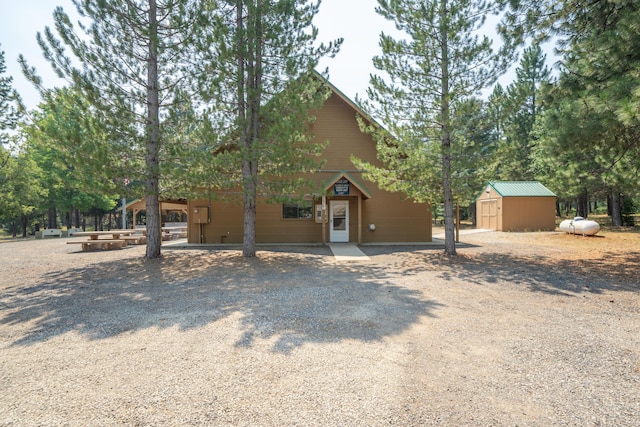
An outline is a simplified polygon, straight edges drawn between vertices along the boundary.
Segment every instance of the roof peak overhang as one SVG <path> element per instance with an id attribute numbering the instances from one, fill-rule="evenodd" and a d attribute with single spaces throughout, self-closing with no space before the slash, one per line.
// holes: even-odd
<path id="1" fill-rule="evenodd" d="M 328 193 L 337 181 L 344 178 L 346 179 L 360 191 L 364 199 L 368 199 L 372 197 L 372 194 L 357 180 L 346 171 L 339 171 L 333 178 L 329 180 L 324 189 L 325 193 Z"/>

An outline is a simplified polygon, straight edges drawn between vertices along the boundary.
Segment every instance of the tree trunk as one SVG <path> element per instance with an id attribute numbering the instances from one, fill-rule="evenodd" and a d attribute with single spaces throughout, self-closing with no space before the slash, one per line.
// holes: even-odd
<path id="1" fill-rule="evenodd" d="M 244 212 L 243 246 L 243 257 L 256 257 L 256 190 L 254 181 L 251 176 L 245 176 L 245 173 L 250 174 L 251 166 L 250 162 L 243 161 L 243 176 L 245 177 Z"/>
<path id="2" fill-rule="evenodd" d="M 587 218 L 589 213 L 589 201 L 587 189 L 583 189 L 582 193 L 578 196 L 577 205 L 577 216 Z"/>
<path id="3" fill-rule="evenodd" d="M 469 217 L 471 221 L 472 226 L 474 227 L 477 225 L 476 208 L 477 210 L 476 202 L 472 202 L 469 206 Z"/>
<path id="4" fill-rule="evenodd" d="M 611 193 L 611 216 L 612 226 L 616 227 L 620 227 L 623 225 L 622 216 L 622 208 L 621 197 L 620 193 L 614 188 Z"/>
<path id="5" fill-rule="evenodd" d="M 160 147 L 159 114 L 158 66 L 157 45 L 158 29 L 156 0 L 148 0 L 149 8 L 149 44 L 147 64 L 147 114 L 146 175 L 146 193 L 147 235 L 146 258 L 159 258 L 161 254 L 161 223 L 159 203 L 159 153 Z"/>
<path id="6" fill-rule="evenodd" d="M 47 228 L 58 228 L 57 225 L 57 212 L 55 207 L 51 207 L 48 211 L 48 223 Z"/>
<path id="7" fill-rule="evenodd" d="M 260 110 L 262 82 L 262 17 L 259 3 L 255 9 L 248 7 L 249 13 L 246 22 L 243 11 L 244 0 L 237 0 L 236 4 L 237 48 L 238 55 L 237 60 L 238 74 L 237 89 L 238 111 L 238 123 L 241 129 L 241 144 L 243 149 L 242 170 L 244 202 L 243 257 L 256 257 L 256 207 L 258 180 L 258 168 L 259 154 L 256 147 L 260 133 Z"/>
<path id="8" fill-rule="evenodd" d="M 27 227 L 29 218 L 28 216 L 23 214 L 22 216 L 21 214 L 22 235 L 23 239 L 27 237 Z"/>
<path id="9" fill-rule="evenodd" d="M 443 169 L 444 214 L 445 236 L 445 253 L 448 255 L 456 255 L 454 213 L 454 207 L 452 190 L 451 185 L 451 139 L 450 118 L 449 95 L 449 69 L 448 46 L 448 5 L 447 0 L 441 0 L 440 15 L 440 21 L 441 51 L 442 55 L 441 62 L 441 99 L 440 112 L 442 121 L 441 126 L 442 163 Z"/>

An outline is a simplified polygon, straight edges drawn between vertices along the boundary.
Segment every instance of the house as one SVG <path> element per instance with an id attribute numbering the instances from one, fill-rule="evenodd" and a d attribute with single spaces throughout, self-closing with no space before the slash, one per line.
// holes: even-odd
<path id="1" fill-rule="evenodd" d="M 551 231 L 555 229 L 555 213 L 556 195 L 539 182 L 535 181 L 505 181 L 501 182 L 489 182 L 483 191 L 476 199 L 476 215 L 478 228 L 488 229 L 500 231 L 539 231 L 546 230 Z"/>
<path id="2" fill-rule="evenodd" d="M 361 132 L 356 118 L 358 114 L 366 121 L 373 122 L 358 106 L 330 83 L 331 94 L 320 109 L 315 113 L 316 119 L 310 127 L 314 140 L 330 142 L 321 155 L 325 162 L 322 169 L 309 175 L 319 188 L 318 194 L 307 196 L 306 202 L 294 205 L 267 203 L 263 200 L 258 200 L 256 214 L 256 243 L 316 243 L 337 242 L 370 243 L 397 242 L 430 242 L 432 237 L 430 208 L 427 204 L 417 203 L 400 193 L 382 190 L 375 183 L 364 179 L 362 171 L 356 170 L 350 159 L 352 154 L 368 162 L 382 166 L 376 156 L 376 143 L 370 135 Z M 189 223 L 188 238 L 189 243 L 241 243 L 243 238 L 243 208 L 241 204 L 235 204 L 213 199 L 188 200 Z"/>

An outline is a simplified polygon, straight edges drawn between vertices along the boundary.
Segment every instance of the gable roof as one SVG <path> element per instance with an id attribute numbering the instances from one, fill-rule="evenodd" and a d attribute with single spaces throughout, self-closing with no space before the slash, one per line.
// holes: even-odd
<path id="1" fill-rule="evenodd" d="M 366 120 L 378 128 L 383 128 L 373 117 L 362 109 L 362 107 L 352 100 L 334 85 L 326 78 L 315 70 L 315 74 L 325 82 L 332 92 L 336 95 Z"/>
<path id="2" fill-rule="evenodd" d="M 538 181 L 498 181 L 496 182 L 489 182 L 488 185 L 492 187 L 497 193 L 503 197 L 556 197 L 556 195 Z"/>
<path id="3" fill-rule="evenodd" d="M 368 199 L 372 197 L 371 193 L 360 183 L 355 179 L 346 171 L 341 171 L 335 176 L 326 184 L 324 190 L 328 193 L 331 188 L 339 179 L 346 178 L 352 184 L 362 193 L 363 199 Z"/>

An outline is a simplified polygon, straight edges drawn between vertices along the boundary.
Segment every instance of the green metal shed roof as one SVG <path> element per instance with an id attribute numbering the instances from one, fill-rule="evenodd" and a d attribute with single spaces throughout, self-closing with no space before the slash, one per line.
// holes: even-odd
<path id="1" fill-rule="evenodd" d="M 499 181 L 497 182 L 489 182 L 489 186 L 493 187 L 495 191 L 503 197 L 555 197 L 556 195 L 551 191 L 539 182 L 535 181 Z"/>

